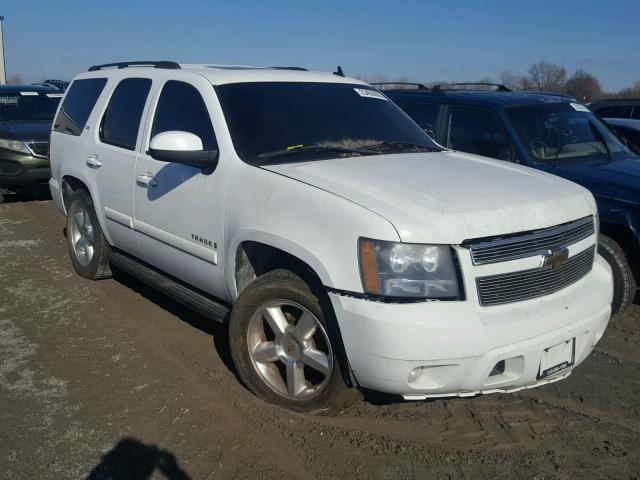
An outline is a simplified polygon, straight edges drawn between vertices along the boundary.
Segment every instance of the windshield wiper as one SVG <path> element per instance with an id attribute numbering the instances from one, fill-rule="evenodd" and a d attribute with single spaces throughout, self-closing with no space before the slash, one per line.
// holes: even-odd
<path id="1" fill-rule="evenodd" d="M 374 151 L 362 148 L 354 148 L 335 146 L 327 146 L 312 145 L 308 146 L 302 146 L 290 147 L 285 149 L 268 152 L 258 155 L 258 158 L 262 160 L 268 160 L 277 157 L 290 155 L 298 153 L 329 152 L 348 153 L 364 155 L 370 155 L 378 153 Z"/>
<path id="2" fill-rule="evenodd" d="M 440 151 L 440 149 L 435 148 L 423 145 L 413 143 L 409 142 L 379 142 L 381 143 L 369 145 L 365 148 L 371 149 L 377 151 L 385 151 L 389 150 L 402 151 L 411 150 L 417 152 L 426 151 L 431 152 Z"/>

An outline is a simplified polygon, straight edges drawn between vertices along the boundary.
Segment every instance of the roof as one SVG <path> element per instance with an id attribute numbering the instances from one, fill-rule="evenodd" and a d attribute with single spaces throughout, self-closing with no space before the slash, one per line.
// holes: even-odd
<path id="1" fill-rule="evenodd" d="M 437 103 L 454 103 L 484 105 L 490 104 L 510 107 L 515 106 L 556 103 L 566 103 L 575 102 L 576 100 L 569 96 L 555 93 L 515 91 L 511 92 L 499 91 L 469 90 L 445 90 L 440 92 L 421 89 L 397 89 L 395 90 L 385 90 L 384 93 L 392 99 L 413 99 L 420 98 L 426 101 L 433 100 Z"/>
<path id="2" fill-rule="evenodd" d="M 624 99 L 617 98 L 613 99 L 606 99 L 597 101 L 590 104 L 590 107 L 594 107 L 598 108 L 602 106 L 615 105 L 636 105 L 640 104 L 640 98 L 630 98 Z"/>
<path id="3" fill-rule="evenodd" d="M 59 89 L 52 85 L 48 85 L 14 84 L 2 84 L 0 87 L 0 92 L 13 92 L 26 91 L 44 93 L 59 93 Z"/>
<path id="4" fill-rule="evenodd" d="M 152 71 L 157 73 L 159 69 L 167 69 L 173 72 L 185 72 L 196 73 L 205 77 L 214 85 L 219 85 L 231 83 L 262 82 L 307 82 L 367 84 L 354 78 L 344 77 L 330 72 L 308 71 L 299 67 L 263 67 L 239 65 L 193 64 L 177 64 L 173 62 L 148 62 L 144 65 L 136 65 L 137 61 L 120 64 L 127 66 L 118 68 L 116 64 L 109 64 L 105 66 L 93 66 L 88 73 L 79 74 L 82 78 L 104 76 L 106 72 L 129 70 L 134 71 Z M 158 68 L 151 65 L 158 64 Z"/>

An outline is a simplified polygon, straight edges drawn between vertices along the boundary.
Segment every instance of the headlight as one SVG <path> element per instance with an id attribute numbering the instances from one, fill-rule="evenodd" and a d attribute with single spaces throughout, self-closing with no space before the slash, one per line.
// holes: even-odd
<path id="1" fill-rule="evenodd" d="M 2 148 L 28 154 L 31 155 L 32 153 L 22 141 L 7 139 L 0 139 L 0 148 Z"/>
<path id="2" fill-rule="evenodd" d="M 447 245 L 431 245 L 399 243 L 361 238 L 359 242 L 359 256 L 361 276 L 364 291 L 369 294 L 393 297 L 402 297 L 428 299 L 462 299 L 462 294 L 452 248 Z"/>

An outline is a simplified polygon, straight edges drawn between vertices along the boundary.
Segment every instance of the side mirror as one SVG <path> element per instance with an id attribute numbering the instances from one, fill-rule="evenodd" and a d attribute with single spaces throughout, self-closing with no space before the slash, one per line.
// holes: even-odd
<path id="1" fill-rule="evenodd" d="M 202 169 L 206 173 L 211 173 L 217 166 L 219 153 L 218 150 L 203 150 L 202 141 L 198 136 L 188 132 L 180 131 L 167 131 L 156 135 L 151 140 L 148 153 L 154 159 L 166 162 L 185 164 L 193 167 Z"/>

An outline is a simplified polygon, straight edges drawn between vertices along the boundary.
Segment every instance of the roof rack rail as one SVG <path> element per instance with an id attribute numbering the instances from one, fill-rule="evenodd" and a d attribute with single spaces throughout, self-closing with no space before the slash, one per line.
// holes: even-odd
<path id="1" fill-rule="evenodd" d="M 292 66 L 288 67 L 284 66 L 275 66 L 271 67 L 268 67 L 272 69 L 284 70 L 303 71 L 308 71 L 308 69 L 303 67 Z"/>
<path id="2" fill-rule="evenodd" d="M 375 82 L 370 84 L 370 85 L 375 86 L 396 85 L 409 86 L 413 86 L 417 88 L 419 90 L 431 90 L 426 85 L 419 83 L 397 81 L 399 82 Z"/>
<path id="3" fill-rule="evenodd" d="M 461 89 L 455 87 L 470 86 L 482 86 L 497 87 L 494 91 L 505 92 L 511 92 L 512 90 L 501 84 L 484 82 L 460 82 L 462 83 L 457 83 L 437 84 L 433 86 L 433 92 L 439 92 L 449 90 L 470 90 L 468 89 Z"/>
<path id="4" fill-rule="evenodd" d="M 97 65 L 91 66 L 88 71 L 95 71 L 113 67 L 120 69 L 126 68 L 132 66 L 150 66 L 155 68 L 166 69 L 179 69 L 181 68 L 179 64 L 175 62 L 169 61 L 133 61 L 129 62 L 120 62 Z"/>

